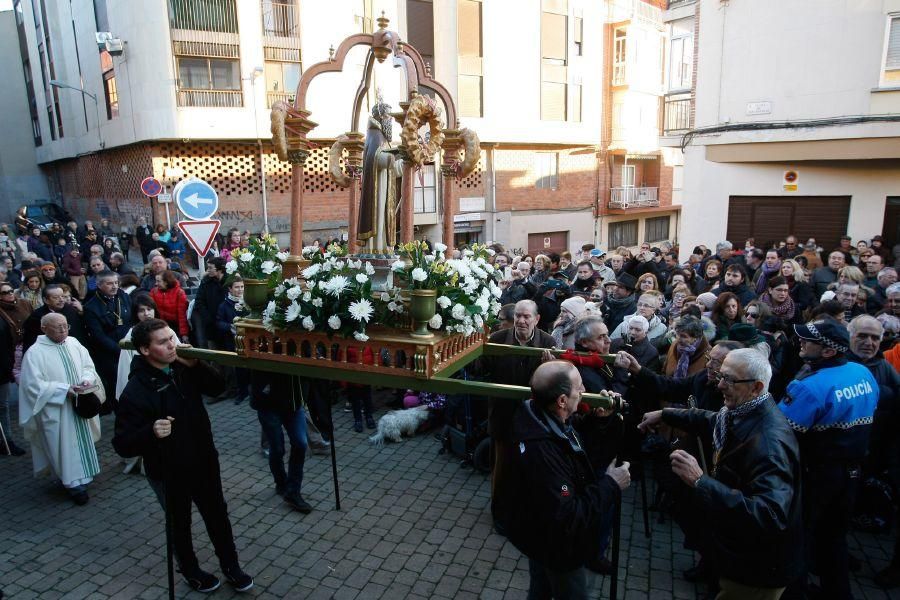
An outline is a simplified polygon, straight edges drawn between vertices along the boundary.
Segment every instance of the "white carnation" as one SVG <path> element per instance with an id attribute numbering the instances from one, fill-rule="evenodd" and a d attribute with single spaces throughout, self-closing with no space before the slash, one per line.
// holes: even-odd
<path id="1" fill-rule="evenodd" d="M 448 297 L 444 296 L 439 296 L 436 301 L 440 308 L 444 309 L 450 306 L 452 302 Z"/>
<path id="2" fill-rule="evenodd" d="M 392 270 L 404 270 L 406 266 L 405 262 L 401 260 L 396 260 L 391 266 Z"/>
<path id="3" fill-rule="evenodd" d="M 273 315 L 276 309 L 276 305 L 274 301 L 269 301 L 266 307 L 263 312 L 264 317 L 269 318 Z"/>
<path id="4" fill-rule="evenodd" d="M 489 301 L 485 298 L 480 298 L 475 301 L 475 305 L 480 308 L 482 313 L 486 313 L 489 307 Z"/>
<path id="5" fill-rule="evenodd" d="M 412 270 L 411 276 L 413 280 L 421 282 L 426 280 L 428 276 L 427 272 L 421 268 L 416 268 Z"/>
<path id="6" fill-rule="evenodd" d="M 484 321 L 480 315 L 474 315 L 473 318 L 474 323 L 476 328 L 480 330 L 481 329 L 483 329 L 484 325 Z"/>
<path id="7" fill-rule="evenodd" d="M 277 268 L 277 264 L 273 261 L 265 261 L 261 263 L 260 267 L 263 273 L 268 275 L 273 273 Z"/>
<path id="8" fill-rule="evenodd" d="M 358 273 L 355 277 L 356 281 L 361 284 L 363 284 L 368 281 L 368 276 L 362 273 Z"/>
<path id="9" fill-rule="evenodd" d="M 244 252 L 246 253 L 242 253 L 239 257 L 240 261 L 244 262 L 248 262 L 252 261 L 254 257 L 252 253 L 248 252 Z"/>
<path id="10" fill-rule="evenodd" d="M 336 315 L 331 315 L 328 319 L 327 323 L 330 328 L 336 330 L 341 327 L 341 322 L 340 318 Z"/>
<path id="11" fill-rule="evenodd" d="M 285 287 L 283 283 L 279 283 L 276 287 L 274 291 L 274 296 L 278 297 L 282 296 L 285 292 Z"/>
<path id="12" fill-rule="evenodd" d="M 236 272 L 238 267 L 238 263 L 234 260 L 230 260 L 226 265 L 226 273 L 230 275 L 235 273 Z"/>
<path id="13" fill-rule="evenodd" d="M 434 244 L 434 250 L 437 252 L 443 252 L 447 250 L 447 246 L 444 244 L 439 242 Z"/>
<path id="14" fill-rule="evenodd" d="M 356 340 L 363 342 L 367 341 L 370 338 L 365 333 L 359 332 L 354 332 L 353 335 Z"/>
<path id="15" fill-rule="evenodd" d="M 293 287 L 287 290 L 286 294 L 289 300 L 294 301 L 303 293 L 300 287 Z"/>
<path id="16" fill-rule="evenodd" d="M 313 298 L 312 301 L 313 306 L 317 308 L 321 308 L 323 305 L 323 300 L 320 298 Z"/>
<path id="17" fill-rule="evenodd" d="M 375 274 L 375 269 L 374 267 L 371 263 L 367 262 L 365 264 L 365 270 L 366 274 L 370 276 Z"/>
<path id="18" fill-rule="evenodd" d="M 456 303 L 452 309 L 451 314 L 454 319 L 460 320 L 464 318 L 466 314 L 466 308 L 461 304 Z"/>
<path id="19" fill-rule="evenodd" d="M 308 292 L 304 292 L 302 298 L 304 302 L 308 302 L 312 299 L 312 295 L 311 293 L 307 291 Z"/>
<path id="20" fill-rule="evenodd" d="M 440 329 L 442 325 L 442 318 L 440 314 L 436 314 L 429 320 L 428 325 L 433 329 Z"/>
<path id="21" fill-rule="evenodd" d="M 315 324 L 313 320 L 309 315 L 302 320 L 302 326 L 306 329 L 310 331 L 311 331 L 315 328 Z"/>
<path id="22" fill-rule="evenodd" d="M 391 298 L 389 293 L 385 292 L 381 292 L 380 299 L 383 302 L 389 302 Z"/>
<path id="23" fill-rule="evenodd" d="M 313 264 L 308 267 L 302 271 L 303 278 L 309 279 L 313 277 L 319 273 L 321 268 L 319 264 Z"/>
<path id="24" fill-rule="evenodd" d="M 288 257 L 288 253 L 283 251 L 277 253 L 276 256 L 277 259 L 282 262 L 286 261 Z"/>

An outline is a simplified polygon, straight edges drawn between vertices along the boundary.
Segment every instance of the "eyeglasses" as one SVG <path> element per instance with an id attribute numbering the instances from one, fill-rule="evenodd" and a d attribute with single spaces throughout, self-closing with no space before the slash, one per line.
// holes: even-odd
<path id="1" fill-rule="evenodd" d="M 736 385 L 744 383 L 749 383 L 757 381 L 756 379 L 735 379 L 720 372 L 714 375 L 713 377 L 717 384 L 725 382 L 724 383 L 726 387 L 731 388 Z"/>
<path id="2" fill-rule="evenodd" d="M 759 313 L 755 311 L 744 311 L 744 315 L 748 317 L 755 318 L 759 317 Z"/>
<path id="3" fill-rule="evenodd" d="M 7 289 L 3 290 L 0 290 L 0 295 L 12 294 L 15 292 L 11 289 Z"/>

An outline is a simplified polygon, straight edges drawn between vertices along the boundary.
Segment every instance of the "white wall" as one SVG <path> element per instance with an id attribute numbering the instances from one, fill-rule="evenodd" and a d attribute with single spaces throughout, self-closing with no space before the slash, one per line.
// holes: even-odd
<path id="1" fill-rule="evenodd" d="M 733 195 L 762 196 L 852 196 L 847 234 L 855 240 L 868 239 L 882 231 L 886 195 L 900 195 L 900 170 L 886 167 L 876 168 L 861 161 L 858 166 L 849 163 L 819 164 L 815 165 L 782 163 L 715 163 L 704 160 L 704 149 L 700 147 L 688 147 L 686 154 L 686 171 L 681 230 L 682 259 L 686 259 L 691 249 L 698 244 L 713 245 L 726 237 L 729 197 Z M 797 193 L 783 191 L 783 175 L 786 170 L 796 170 L 799 176 Z M 806 235 L 801 229 L 795 233 L 802 238 Z"/>
<path id="2" fill-rule="evenodd" d="M 3 140 L 0 144 L 0 222 L 11 222 L 18 207 L 36 200 L 49 198 L 46 180 L 37 165 L 34 150 L 34 141 L 21 60 L 19 52 L 15 19 L 12 11 L 0 12 L 0 79 L 5 83 L 0 88 L 0 105 L 3 109 Z"/>
<path id="3" fill-rule="evenodd" d="M 561 212 L 525 211 L 511 213 L 507 211 L 490 214 L 486 214 L 484 218 L 493 218 L 495 222 L 493 240 L 501 242 L 508 248 L 528 248 L 528 233 L 535 233 L 565 231 L 569 232 L 568 240 L 570 246 L 568 250 L 574 254 L 585 243 L 592 242 L 594 238 L 593 228 L 594 222 L 591 211 Z"/>

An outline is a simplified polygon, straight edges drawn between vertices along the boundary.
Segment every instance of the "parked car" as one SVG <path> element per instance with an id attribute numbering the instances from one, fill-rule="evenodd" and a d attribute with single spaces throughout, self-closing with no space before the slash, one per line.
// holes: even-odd
<path id="1" fill-rule="evenodd" d="M 58 223 L 63 226 L 72 219 L 70 214 L 57 204 L 51 203 L 42 203 L 23 206 L 17 211 L 15 220 L 18 231 L 20 235 L 36 227 L 42 231 L 46 231 L 51 227 L 53 223 Z"/>

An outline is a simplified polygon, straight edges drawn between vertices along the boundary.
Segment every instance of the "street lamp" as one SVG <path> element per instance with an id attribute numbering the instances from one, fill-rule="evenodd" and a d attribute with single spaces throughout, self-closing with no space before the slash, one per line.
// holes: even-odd
<path id="1" fill-rule="evenodd" d="M 86 91 L 78 87 L 76 87 L 58 80 L 51 80 L 49 84 L 53 87 L 71 89 L 79 92 L 84 96 L 88 96 L 94 103 L 97 122 L 99 149 L 104 149 L 104 144 L 101 133 L 98 103 L 97 96 Z"/>

